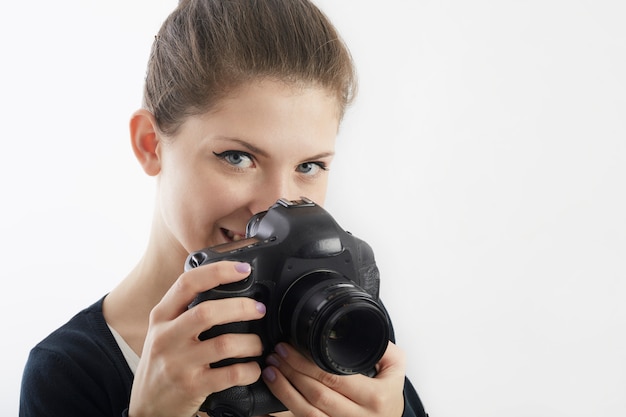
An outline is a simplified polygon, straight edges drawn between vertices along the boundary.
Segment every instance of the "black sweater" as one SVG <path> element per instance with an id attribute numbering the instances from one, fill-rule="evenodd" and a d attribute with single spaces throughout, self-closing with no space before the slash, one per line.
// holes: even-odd
<path id="1" fill-rule="evenodd" d="M 21 387 L 20 406 L 19 417 L 25 417 L 118 417 L 127 415 L 131 389 L 133 380 L 133 374 L 107 325 L 102 312 L 103 298 L 76 315 L 67 323 L 52 333 L 32 349 L 25 367 Z M 421 417 L 426 416 L 419 398 L 408 378 L 405 382 L 405 410 L 402 417 Z"/>

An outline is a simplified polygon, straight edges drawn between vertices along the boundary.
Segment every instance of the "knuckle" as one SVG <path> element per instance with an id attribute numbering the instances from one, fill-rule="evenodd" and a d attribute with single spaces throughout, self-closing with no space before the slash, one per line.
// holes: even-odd
<path id="1" fill-rule="evenodd" d="M 324 409 L 329 409 L 333 407 L 334 403 L 330 394 L 329 390 L 325 389 L 316 389 L 312 391 L 310 401 L 319 408 Z"/>
<path id="2" fill-rule="evenodd" d="M 167 355 L 169 350 L 171 350 L 171 341 L 172 337 L 171 333 L 172 331 L 171 326 L 162 323 L 157 325 L 153 325 L 149 327 L 144 344 L 148 346 L 148 350 L 150 357 L 160 358 Z"/>
<path id="3" fill-rule="evenodd" d="M 225 378 L 229 385 L 243 385 L 253 383 L 258 377 L 260 373 L 260 368 L 256 373 L 252 371 L 255 369 L 255 365 L 247 363 L 248 364 L 239 364 L 230 366 L 226 368 L 226 373 Z"/>
<path id="4" fill-rule="evenodd" d="M 187 294 L 195 291 L 194 284 L 195 280 L 191 278 L 193 274 L 189 273 L 184 273 L 174 282 L 173 288 L 178 292 L 183 294 Z"/>
<path id="5" fill-rule="evenodd" d="M 242 379 L 244 373 L 241 366 L 230 366 L 228 368 L 227 366 L 225 378 L 229 385 L 234 385 L 238 383 L 239 383 L 240 379 Z"/>
<path id="6" fill-rule="evenodd" d="M 156 323 L 160 321 L 162 316 L 161 309 L 161 305 L 160 303 L 158 304 L 152 308 L 149 314 L 149 323 L 152 324 Z"/>
<path id="7" fill-rule="evenodd" d="M 206 265 L 206 267 L 211 269 L 211 273 L 213 282 L 213 285 L 217 285 L 229 283 L 236 279 L 237 279 L 237 274 L 234 273 L 235 269 L 231 266 L 232 262 L 228 262 L 220 261 L 221 262 L 216 262 Z"/>
<path id="8" fill-rule="evenodd" d="M 215 354 L 220 358 L 224 358 L 230 356 L 233 352 L 233 345 L 234 347 L 233 338 L 233 334 L 224 334 L 219 336 L 218 336 L 213 339 L 213 344 L 212 348 L 213 348 Z"/>
<path id="9" fill-rule="evenodd" d="M 213 306 L 211 302 L 203 302 L 190 309 L 193 320 L 195 323 L 203 325 L 212 326 L 212 320 L 214 316 L 215 312 Z"/>
<path id="10" fill-rule="evenodd" d="M 338 388 L 341 384 L 341 380 L 339 375 L 325 372 L 321 372 L 319 380 L 326 386 L 330 388 L 334 389 Z"/>
<path id="11" fill-rule="evenodd" d="M 232 321 L 242 321 L 252 319 L 257 315 L 252 311 L 254 311 L 251 303 L 251 299 L 246 297 L 237 297 L 226 300 L 227 304 L 223 307 L 229 311 L 228 315 Z"/>
<path id="12" fill-rule="evenodd" d="M 244 298 L 238 298 L 238 307 L 240 311 L 245 313 L 246 312 L 248 311 L 248 299 Z"/>
<path id="13" fill-rule="evenodd" d="M 168 308 L 166 300 L 162 300 L 154 306 L 150 311 L 148 317 L 150 325 L 155 325 L 164 323 L 168 320 L 167 313 Z"/>
<path id="14" fill-rule="evenodd" d="M 393 404 L 394 395 L 386 390 L 383 389 L 379 390 L 374 390 L 370 391 L 368 396 L 370 409 L 378 411 L 384 410 L 389 407 L 389 404 Z M 399 391 L 400 393 L 403 391 Z"/>

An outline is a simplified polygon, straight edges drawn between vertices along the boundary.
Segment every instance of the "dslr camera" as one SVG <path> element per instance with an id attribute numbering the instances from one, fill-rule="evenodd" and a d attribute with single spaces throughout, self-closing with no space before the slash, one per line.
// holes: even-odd
<path id="1" fill-rule="evenodd" d="M 278 342 L 287 342 L 327 372 L 344 375 L 359 373 L 374 377 L 376 364 L 384 354 L 392 332 L 389 317 L 379 298 L 379 274 L 371 247 L 365 242 L 344 231 L 324 209 L 305 197 L 292 201 L 280 199 L 266 211 L 254 215 L 248 222 L 244 239 L 215 246 L 191 253 L 186 260 L 185 270 L 221 260 L 245 261 L 253 267 L 250 275 L 243 281 L 221 285 L 198 295 L 189 308 L 205 301 L 233 297 L 249 297 L 264 303 L 268 311 L 262 319 L 215 326 L 199 335 L 203 340 L 227 333 L 257 333 L 262 341 L 263 352 L 260 357 L 241 359 L 227 359 L 211 365 L 216 368 L 234 363 L 255 360 L 264 368 L 264 360 Z M 275 397 L 261 379 L 251 385 L 234 387 L 209 395 L 201 409 L 213 417 L 248 417 L 286 410 L 285 406 Z"/>

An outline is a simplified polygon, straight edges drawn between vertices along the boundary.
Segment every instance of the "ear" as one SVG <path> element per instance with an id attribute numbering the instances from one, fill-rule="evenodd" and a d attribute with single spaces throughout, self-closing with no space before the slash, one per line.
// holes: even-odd
<path id="1" fill-rule="evenodd" d="M 152 113 L 144 109 L 140 109 L 133 114 L 130 121 L 130 132 L 132 149 L 136 157 L 146 174 L 153 176 L 157 175 L 160 171 L 160 140 L 155 118 Z"/>

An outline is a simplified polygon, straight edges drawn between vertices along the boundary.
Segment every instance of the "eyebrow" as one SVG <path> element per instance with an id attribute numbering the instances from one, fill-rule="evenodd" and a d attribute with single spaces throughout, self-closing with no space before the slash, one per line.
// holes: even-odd
<path id="1" fill-rule="evenodd" d="M 240 145 L 248 150 L 252 153 L 259 155 L 266 158 L 269 157 L 269 154 L 260 148 L 257 147 L 242 139 L 235 137 L 220 136 L 215 138 L 217 140 L 224 141 L 233 142 Z M 318 154 L 314 155 L 306 160 L 314 160 L 334 156 L 334 152 L 329 151 L 327 152 L 322 152 Z"/>
<path id="2" fill-rule="evenodd" d="M 241 139 L 234 137 L 230 137 L 220 136 L 215 138 L 216 139 L 221 141 L 225 141 L 237 143 L 251 152 L 260 155 L 264 157 L 270 156 L 266 152 L 261 149 Z"/>

